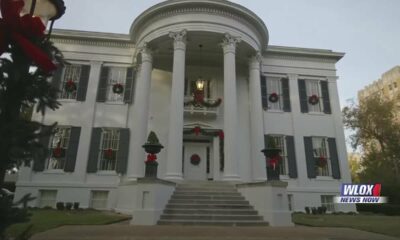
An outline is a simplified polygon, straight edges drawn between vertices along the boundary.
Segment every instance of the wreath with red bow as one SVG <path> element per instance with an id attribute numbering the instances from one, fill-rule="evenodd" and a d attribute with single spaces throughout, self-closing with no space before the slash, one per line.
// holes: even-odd
<path id="1" fill-rule="evenodd" d="M 114 84 L 112 89 L 113 91 L 113 93 L 118 94 L 122 94 L 124 90 L 124 88 L 122 84 L 118 83 L 117 83 L 115 84 Z"/>
<path id="2" fill-rule="evenodd" d="M 57 146 L 57 147 L 53 149 L 52 156 L 55 158 L 59 158 L 63 157 L 64 153 L 63 155 L 63 149 L 59 146 Z"/>
<path id="3" fill-rule="evenodd" d="M 114 150 L 110 148 L 105 150 L 104 151 L 104 157 L 109 160 L 113 160 L 114 158 Z"/>
<path id="4" fill-rule="evenodd" d="M 65 84 L 65 90 L 69 93 L 75 92 L 77 89 L 77 87 L 74 81 L 72 80 L 68 80 Z"/>
<path id="5" fill-rule="evenodd" d="M 315 105 L 319 103 L 319 97 L 317 95 L 314 95 L 310 96 L 308 100 L 311 105 Z"/>
<path id="6" fill-rule="evenodd" d="M 275 93 L 271 93 L 268 99 L 269 99 L 270 102 L 274 103 L 278 102 L 279 98 L 278 94 L 274 92 Z"/>
<path id="7" fill-rule="evenodd" d="M 316 163 L 316 165 L 320 168 L 324 168 L 327 164 L 327 158 L 323 156 L 319 156 L 321 157 L 317 158 Z"/>
<path id="8" fill-rule="evenodd" d="M 191 164 L 196 166 L 199 165 L 199 164 L 201 160 L 200 156 L 197 154 L 193 154 L 190 159 Z"/>

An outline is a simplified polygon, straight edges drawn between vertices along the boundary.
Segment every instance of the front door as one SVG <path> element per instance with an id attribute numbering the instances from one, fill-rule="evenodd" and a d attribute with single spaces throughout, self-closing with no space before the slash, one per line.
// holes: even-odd
<path id="1" fill-rule="evenodd" d="M 184 144 L 184 155 L 183 153 L 184 161 L 183 160 L 184 168 L 184 180 L 207 180 L 207 147 L 210 145 L 207 143 L 196 143 L 188 142 Z"/>

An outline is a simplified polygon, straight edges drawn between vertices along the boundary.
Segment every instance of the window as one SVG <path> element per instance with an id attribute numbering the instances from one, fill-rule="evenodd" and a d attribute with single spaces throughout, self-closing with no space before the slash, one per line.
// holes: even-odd
<path id="1" fill-rule="evenodd" d="M 283 97 L 281 80 L 280 78 L 268 77 L 267 80 L 267 91 L 268 105 L 268 109 L 271 110 L 283 110 Z M 276 101 L 272 100 L 275 96 L 277 97 Z"/>
<path id="2" fill-rule="evenodd" d="M 123 67 L 110 67 L 109 70 L 108 74 L 107 89 L 107 95 L 106 100 L 109 102 L 123 102 L 124 98 L 124 92 L 126 91 L 122 91 L 122 93 L 115 93 L 113 89 L 116 84 L 121 85 L 123 90 L 124 88 L 125 90 L 125 85 L 127 74 L 127 68 Z"/>
<path id="3" fill-rule="evenodd" d="M 51 138 L 50 145 L 50 150 L 51 150 L 49 159 L 48 160 L 46 165 L 46 169 L 64 169 L 65 164 L 66 160 L 66 153 L 68 148 L 69 140 L 70 140 L 71 128 L 69 127 L 57 127 L 54 134 Z"/>
<path id="4" fill-rule="evenodd" d="M 397 83 L 395 81 L 393 84 L 394 89 L 395 88 L 397 88 Z"/>
<path id="5" fill-rule="evenodd" d="M 287 195 L 288 199 L 288 209 L 289 211 L 293 211 L 293 195 L 291 194 L 289 194 Z"/>
<path id="6" fill-rule="evenodd" d="M 330 162 L 328 145 L 327 138 L 321 137 L 313 137 L 312 139 L 313 151 L 315 162 L 316 175 L 319 176 L 330 176 Z"/>
<path id="7" fill-rule="evenodd" d="M 38 207 L 42 208 L 46 207 L 50 207 L 54 208 L 56 203 L 57 190 L 40 190 L 39 193 L 39 202 Z"/>
<path id="8" fill-rule="evenodd" d="M 319 80 L 306 80 L 306 86 L 307 100 L 309 112 L 322 112 L 324 111 L 323 106 L 323 97 L 321 91 L 321 85 Z M 318 99 L 319 100 L 315 103 L 311 103 L 310 98 L 314 97 L 312 96 L 316 96 Z"/>
<path id="9" fill-rule="evenodd" d="M 96 209 L 105 209 L 107 208 L 108 196 L 108 191 L 91 191 L 91 194 L 90 207 Z"/>
<path id="10" fill-rule="evenodd" d="M 81 74 L 82 69 L 80 65 L 67 65 L 64 69 L 62 77 L 61 85 L 59 89 L 60 89 L 59 98 L 62 99 L 76 99 L 77 95 L 77 91 Z M 73 91 L 68 90 L 67 86 L 71 86 L 69 87 L 75 86 L 76 89 Z"/>
<path id="11" fill-rule="evenodd" d="M 333 199 L 334 196 L 330 195 L 321 195 L 321 206 L 325 206 L 327 210 L 327 212 L 334 212 L 335 210 L 334 206 Z"/>
<path id="12" fill-rule="evenodd" d="M 99 164 L 98 169 L 101 171 L 112 171 L 116 170 L 117 156 L 119 148 L 120 133 L 120 129 L 105 128 L 103 129 L 102 130 L 101 139 L 101 143 L 99 151 L 100 151 L 99 156 Z"/>
<path id="13" fill-rule="evenodd" d="M 280 168 L 280 174 L 283 175 L 288 175 L 288 158 L 287 154 L 285 141 L 285 137 L 280 135 L 269 135 L 269 139 L 267 143 L 267 148 L 273 148 L 273 147 L 277 148 L 281 150 L 280 154 L 282 158 L 281 163 L 279 166 Z"/>
<path id="14" fill-rule="evenodd" d="M 391 84 L 389 84 L 389 90 L 392 90 L 393 89 Z"/>

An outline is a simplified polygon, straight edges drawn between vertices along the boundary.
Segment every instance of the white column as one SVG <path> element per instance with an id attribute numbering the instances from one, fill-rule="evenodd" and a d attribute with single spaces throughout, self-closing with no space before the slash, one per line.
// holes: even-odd
<path id="1" fill-rule="evenodd" d="M 223 180 L 228 181 L 236 181 L 240 180 L 238 171 L 237 136 L 237 128 L 239 127 L 237 123 L 237 100 L 236 77 L 236 65 L 235 61 L 236 49 L 236 45 L 240 40 L 227 34 L 226 33 L 222 43 L 224 58 L 224 97 L 223 101 L 224 109 L 224 132 L 225 136 L 224 140 L 224 173 Z"/>
<path id="2" fill-rule="evenodd" d="M 170 110 L 169 127 L 167 151 L 166 178 L 170 180 L 182 180 L 182 156 L 183 134 L 183 118 L 184 90 L 185 68 L 186 38 L 186 30 L 182 30 L 184 31 L 171 33 L 169 35 L 173 40 L 174 51 L 173 56 L 173 65 L 172 82 L 171 95 Z"/>
<path id="3" fill-rule="evenodd" d="M 252 172 L 252 179 L 256 181 L 266 181 L 266 166 L 264 154 L 260 151 L 264 148 L 264 133 L 263 112 L 261 98 L 260 70 L 261 57 L 260 53 L 258 53 L 250 59 L 249 66 L 249 80 L 250 114 L 250 128 L 251 137 L 250 141 L 251 145 Z"/>
<path id="4" fill-rule="evenodd" d="M 141 63 L 138 67 L 133 105 L 132 104 L 133 110 L 130 112 L 128 125 L 131 130 L 129 158 L 127 173 L 128 179 L 135 179 L 144 176 L 144 169 L 145 153 L 142 145 L 146 142 L 148 129 L 148 119 L 150 95 L 152 66 L 152 60 L 153 62 L 152 53 L 145 43 L 140 51 L 141 55 Z"/>

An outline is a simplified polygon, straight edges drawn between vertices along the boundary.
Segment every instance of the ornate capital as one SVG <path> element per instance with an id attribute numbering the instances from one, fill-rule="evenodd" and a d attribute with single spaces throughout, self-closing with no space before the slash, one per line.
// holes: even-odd
<path id="1" fill-rule="evenodd" d="M 139 47 L 139 51 L 141 55 L 142 59 L 142 63 L 145 62 L 152 62 L 153 58 L 152 55 L 152 51 L 149 47 L 147 42 L 144 42 L 140 48 Z"/>
<path id="2" fill-rule="evenodd" d="M 224 53 L 224 54 L 230 52 L 234 53 L 236 52 L 236 48 L 237 44 L 241 42 L 241 41 L 240 37 L 235 37 L 229 34 L 230 33 L 225 33 L 224 37 L 222 41 L 221 46 L 223 47 Z"/>
<path id="3" fill-rule="evenodd" d="M 258 51 L 257 50 L 256 54 L 250 57 L 249 65 L 251 69 L 260 69 L 260 67 L 262 60 L 262 56 L 260 52 Z"/>
<path id="4" fill-rule="evenodd" d="M 171 32 L 169 33 L 169 37 L 171 37 L 174 41 L 174 48 L 175 50 L 179 49 L 184 50 L 186 49 L 186 38 L 187 32 L 185 29 L 179 32 Z"/>

